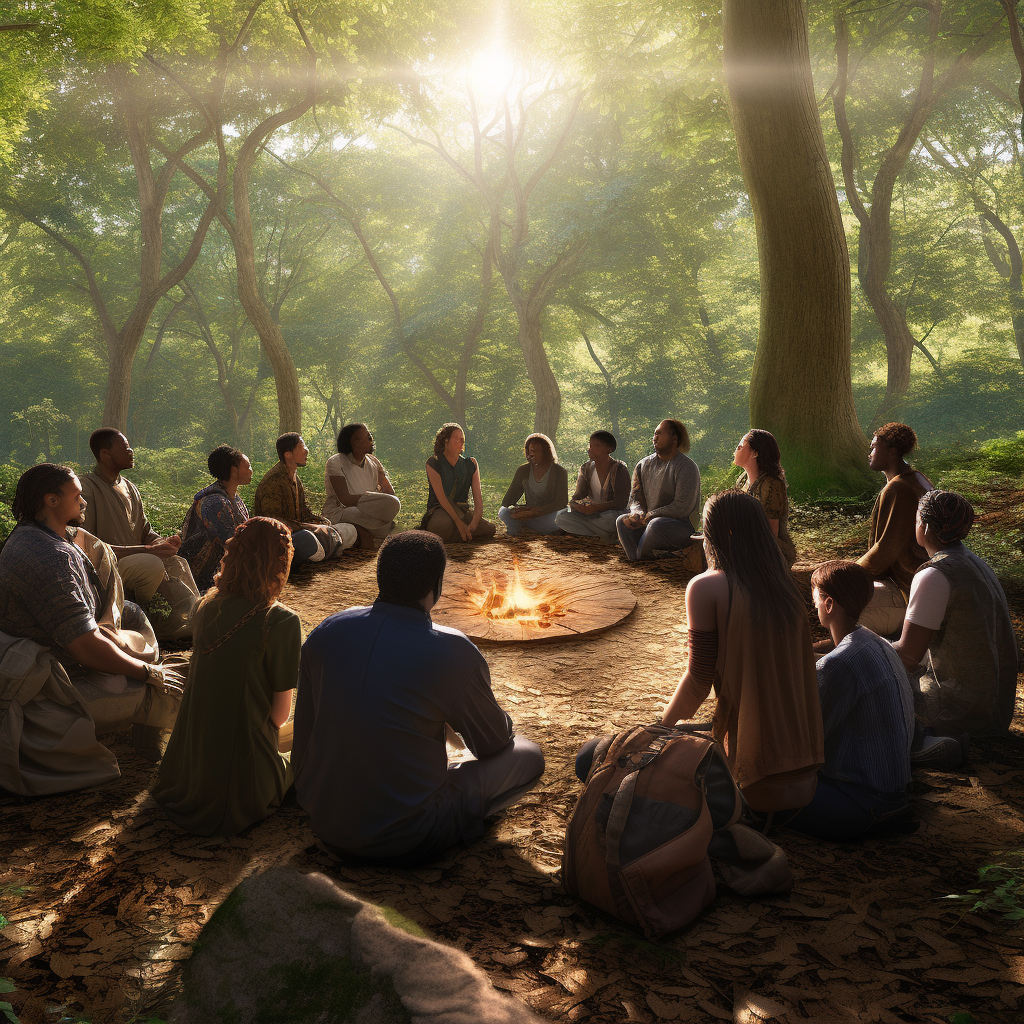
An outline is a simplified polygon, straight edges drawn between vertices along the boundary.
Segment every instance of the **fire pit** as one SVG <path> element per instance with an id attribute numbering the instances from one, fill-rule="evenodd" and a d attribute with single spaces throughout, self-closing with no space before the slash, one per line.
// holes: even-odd
<path id="1" fill-rule="evenodd" d="M 539 570 L 522 573 L 516 558 L 509 570 L 491 570 L 485 574 L 478 571 L 472 578 L 450 572 L 445 578 L 442 598 L 430 613 L 437 623 L 457 628 L 475 640 L 491 642 L 565 640 L 603 631 L 626 617 L 636 605 L 636 598 L 627 588 L 602 576 L 578 574 L 560 575 L 555 579 L 546 579 Z"/>

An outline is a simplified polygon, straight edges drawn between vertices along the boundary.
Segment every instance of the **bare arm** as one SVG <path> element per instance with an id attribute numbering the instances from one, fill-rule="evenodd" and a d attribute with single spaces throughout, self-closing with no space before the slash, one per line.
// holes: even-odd
<path id="1" fill-rule="evenodd" d="M 482 492 L 478 465 L 473 458 L 474 472 L 472 479 L 471 486 L 474 504 L 474 508 L 472 518 L 468 526 L 471 536 L 473 531 L 478 526 L 482 517 L 483 505 Z"/>
<path id="2" fill-rule="evenodd" d="M 123 675 L 139 681 L 145 681 L 149 676 L 149 668 L 145 663 L 126 654 L 99 630 L 95 629 L 78 637 L 64 648 L 72 658 L 85 668 L 117 675 Z"/>
<path id="3" fill-rule="evenodd" d="M 776 519 L 769 519 L 768 522 L 774 536 L 777 538 L 779 534 L 780 520 Z"/>
<path id="4" fill-rule="evenodd" d="M 462 520 L 461 516 L 449 501 L 445 492 L 438 472 L 427 463 L 425 467 L 429 485 L 438 501 L 439 507 L 448 514 L 455 524 L 463 540 L 471 539 L 470 528 Z M 480 504 L 478 475 L 474 475 L 473 481 L 474 491 L 474 496 L 478 508 Z M 475 521 L 479 523 L 479 513 Z"/>
<path id="5" fill-rule="evenodd" d="M 280 728 L 284 725 L 288 718 L 291 711 L 292 699 L 294 690 L 287 690 L 285 691 L 275 691 L 273 695 L 270 719 L 275 727 Z"/>
<path id="6" fill-rule="evenodd" d="M 333 490 L 340 503 L 347 507 L 358 505 L 359 495 L 354 495 L 349 491 L 345 477 L 341 475 L 331 475 L 330 479 Z"/>
<path id="7" fill-rule="evenodd" d="M 378 487 L 380 492 L 389 494 L 396 496 L 393 486 L 383 466 L 378 459 Z"/>
<path id="8" fill-rule="evenodd" d="M 686 595 L 686 610 L 688 626 L 692 630 L 702 632 L 718 632 L 718 596 L 724 582 L 728 586 L 722 573 L 707 572 L 693 578 L 687 586 Z M 688 665 L 662 717 L 663 724 L 670 726 L 681 720 L 691 720 L 710 693 L 711 681 L 701 682 L 694 677 Z"/>
<path id="9" fill-rule="evenodd" d="M 923 660 L 936 630 L 905 620 L 900 639 L 893 645 L 895 650 L 908 672 L 914 672 Z"/>

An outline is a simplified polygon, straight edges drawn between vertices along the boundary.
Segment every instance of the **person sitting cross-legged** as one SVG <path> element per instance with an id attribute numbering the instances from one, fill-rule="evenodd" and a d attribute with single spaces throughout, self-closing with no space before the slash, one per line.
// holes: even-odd
<path id="1" fill-rule="evenodd" d="M 516 536 L 525 528 L 543 536 L 558 533 L 560 529 L 556 522 L 557 514 L 565 509 L 568 499 L 568 475 L 564 467 L 559 464 L 553 443 L 545 434 L 535 433 L 527 437 L 524 447 L 527 462 L 517 469 L 502 501 L 498 516 L 505 525 L 509 536 Z M 524 496 L 525 504 L 516 504 Z"/>
<path id="2" fill-rule="evenodd" d="M 1018 664 L 1018 645 L 1004 591 L 989 565 L 963 545 L 975 518 L 971 502 L 955 492 L 933 490 L 920 497 L 916 525 L 917 540 L 930 557 L 914 576 L 903 630 L 895 648 L 911 676 L 918 722 L 930 734 L 915 745 L 912 763 L 955 767 L 963 758 L 963 751 L 955 749 L 954 742 L 962 744 L 962 735 L 987 737 L 1007 735 L 1014 712 Z M 949 757 L 944 761 L 938 756 L 944 747 Z"/>
<path id="3" fill-rule="evenodd" d="M 693 544 L 692 535 L 699 525 L 700 473 L 695 463 L 684 454 L 691 447 L 686 427 L 677 420 L 665 419 L 655 429 L 653 440 L 655 452 L 641 460 L 634 469 L 629 512 L 617 518 L 616 527 L 626 560 L 654 559 L 661 552 L 681 550 Z"/>
<path id="4" fill-rule="evenodd" d="M 126 601 L 110 547 L 78 527 L 85 507 L 78 478 L 71 468 L 44 463 L 27 470 L 18 481 L 12 507 L 17 523 L 0 554 L 0 729 L 5 749 L 0 761 L 0 786 L 15 792 L 35 795 L 85 787 L 118 777 L 117 761 L 96 737 L 132 725 L 136 752 L 151 761 L 160 758 L 161 732 L 172 727 L 181 696 L 180 678 L 173 669 L 156 663 L 160 652 L 148 621 L 139 606 Z"/>
<path id="5" fill-rule="evenodd" d="M 483 835 L 485 819 L 512 804 L 537 783 L 545 764 L 539 746 L 515 734 L 511 720 L 493 696 L 487 662 L 473 643 L 460 631 L 432 623 L 429 611 L 441 595 L 446 558 L 443 542 L 428 531 L 414 530 L 392 535 L 382 544 L 377 561 L 378 598 L 371 607 L 355 607 L 332 616 L 311 632 L 303 645 L 294 726 L 293 764 L 298 802 L 310 816 L 312 828 L 325 844 L 343 854 L 398 864 L 413 864 L 430 860 L 454 844 Z M 476 758 L 450 767 L 446 750 L 446 735 L 453 729 Z"/>
<path id="6" fill-rule="evenodd" d="M 465 433 L 459 424 L 450 422 L 442 425 L 436 433 L 433 446 L 433 456 L 427 460 L 425 468 L 428 484 L 427 506 L 419 527 L 440 537 L 445 542 L 493 539 L 496 531 L 495 525 L 482 517 L 483 503 L 479 469 L 476 459 L 464 457 Z M 473 499 L 473 509 L 467 503 L 471 492 Z"/>
<path id="7" fill-rule="evenodd" d="M 326 464 L 324 516 L 332 523 L 351 523 L 356 529 L 360 548 L 376 550 L 380 544 L 395 528 L 395 520 L 402 507 L 383 465 L 374 455 L 374 439 L 364 423 L 348 424 L 340 430 L 337 439 L 338 454 L 329 458 Z"/>
<path id="8" fill-rule="evenodd" d="M 293 547 L 290 530 L 277 520 L 255 517 L 243 522 L 226 544 L 226 551 L 213 588 L 205 596 L 195 616 L 194 648 L 184 698 L 163 759 L 153 795 L 176 824 L 197 836 L 231 836 L 272 813 L 280 804 L 293 779 L 287 758 L 279 753 L 279 728 L 287 721 L 298 673 L 302 629 L 297 614 L 276 601 L 288 577 Z"/>
<path id="9" fill-rule="evenodd" d="M 100 428 L 92 433 L 89 443 L 96 461 L 93 471 L 81 477 L 82 496 L 86 503 L 84 529 L 112 546 L 127 597 L 143 607 L 158 639 L 169 640 L 192 636 L 191 618 L 199 593 L 186 560 L 179 556 L 181 538 L 176 535 L 164 539 L 153 530 L 145 513 L 139 490 L 121 474 L 134 466 L 134 453 L 125 435 L 113 428 Z"/>
<path id="10" fill-rule="evenodd" d="M 915 731 L 913 697 L 905 670 L 891 643 L 856 622 L 873 594 L 873 581 L 866 570 L 853 561 L 834 560 L 818 566 L 811 576 L 812 594 L 820 623 L 830 631 L 836 648 L 817 662 L 817 676 L 824 732 L 825 763 L 819 772 L 813 799 L 786 826 L 825 839 L 848 840 L 860 838 L 885 820 L 903 814 L 908 807 L 911 776 L 910 750 Z"/>
<path id="11" fill-rule="evenodd" d="M 292 530 L 296 562 L 318 562 L 341 554 L 357 542 L 356 528 L 350 523 L 331 524 L 329 520 L 312 512 L 307 503 L 303 485 L 297 474 L 297 469 L 306 466 L 309 450 L 300 434 L 291 431 L 277 438 L 276 447 L 279 460 L 264 476 L 257 488 L 254 501 L 255 515 L 278 519 Z"/>
<path id="12" fill-rule="evenodd" d="M 908 425 L 890 422 L 876 430 L 871 441 L 868 465 L 871 469 L 885 474 L 886 483 L 876 499 L 871 513 L 867 552 L 857 560 L 874 578 L 874 593 L 860 620 L 861 624 L 883 636 L 894 636 L 902 628 L 912 576 L 927 557 L 915 538 L 915 517 L 919 498 L 933 486 L 929 479 L 906 462 L 906 456 L 917 444 L 916 434 Z"/>
<path id="13" fill-rule="evenodd" d="M 630 489 L 630 475 L 626 463 L 611 457 L 617 446 L 615 436 L 606 430 L 597 430 L 590 436 L 588 450 L 589 461 L 580 467 L 575 489 L 567 507 L 556 514 L 556 525 L 568 534 L 599 538 L 604 544 L 613 545 L 617 542 L 616 521 L 628 506 Z"/>

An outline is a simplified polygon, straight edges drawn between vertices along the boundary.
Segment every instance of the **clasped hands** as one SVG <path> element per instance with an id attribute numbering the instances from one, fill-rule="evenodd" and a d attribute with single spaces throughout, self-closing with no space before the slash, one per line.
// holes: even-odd
<path id="1" fill-rule="evenodd" d="M 146 682 L 159 687 L 165 692 L 183 692 L 186 677 L 184 672 L 179 668 L 171 665 L 158 663 L 156 664 L 147 664 L 147 675 Z"/>
<path id="2" fill-rule="evenodd" d="M 646 524 L 648 522 L 646 513 L 635 512 L 628 515 L 623 521 L 623 525 L 631 529 L 636 529 Z"/>
<path id="3" fill-rule="evenodd" d="M 176 555 L 181 545 L 181 538 L 177 533 L 165 539 L 161 539 L 146 546 L 146 550 L 150 553 L 162 558 L 168 558 Z"/>

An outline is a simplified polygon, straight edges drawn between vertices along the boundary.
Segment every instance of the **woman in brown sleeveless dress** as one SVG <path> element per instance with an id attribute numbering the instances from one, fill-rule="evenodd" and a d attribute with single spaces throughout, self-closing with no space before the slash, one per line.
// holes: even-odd
<path id="1" fill-rule="evenodd" d="M 813 797 L 818 767 L 824 763 L 823 731 L 808 614 L 759 501 L 742 491 L 728 491 L 710 498 L 704 509 L 704 540 L 709 569 L 691 580 L 685 593 L 690 645 L 687 668 L 662 718 L 666 725 L 693 718 L 714 685 L 717 700 L 712 732 L 725 750 L 732 772 L 751 809 L 762 814 L 803 807 Z"/>

